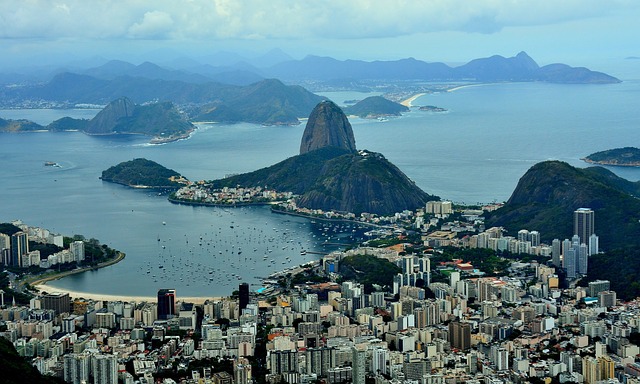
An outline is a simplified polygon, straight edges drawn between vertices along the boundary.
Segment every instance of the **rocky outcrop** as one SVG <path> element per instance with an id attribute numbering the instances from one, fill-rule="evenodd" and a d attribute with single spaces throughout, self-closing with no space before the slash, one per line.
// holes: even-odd
<path id="1" fill-rule="evenodd" d="M 311 114 L 302 139 L 300 155 L 294 156 L 270 167 L 212 182 L 216 188 L 227 186 L 268 186 L 280 191 L 290 191 L 297 195 L 297 206 L 306 208 L 350 212 L 357 214 L 365 212 L 382 215 L 386 215 L 407 210 L 414 210 L 423 206 L 428 200 L 438 200 L 437 196 L 429 195 L 423 191 L 401 171 L 380 154 L 364 150 L 356 151 L 354 135 L 350 124 L 342 110 L 332 102 L 324 101 L 319 103 Z"/>
<path id="2" fill-rule="evenodd" d="M 352 152 L 356 150 L 354 134 L 351 125 L 342 110 L 334 103 L 330 101 L 321 101 L 314 109 L 311 113 L 307 122 L 303 135 L 300 148 L 300 155 L 317 149 L 331 146 L 345 149 Z"/>
<path id="3" fill-rule="evenodd" d="M 121 119 L 130 117 L 133 115 L 135 108 L 135 104 L 129 99 L 125 97 L 122 97 L 111 102 L 92 119 L 86 127 L 85 132 L 92 134 L 111 134 Z"/>
<path id="4" fill-rule="evenodd" d="M 323 166 L 315 184 L 297 199 L 298 206 L 314 209 L 341 211 L 359 214 L 364 212 L 385 215 L 406 210 L 414 210 L 425 205 L 428 200 L 438 200 L 436 196 L 429 195 L 416 186 L 407 176 L 381 154 L 367 151 L 360 151 L 329 160 Z"/>

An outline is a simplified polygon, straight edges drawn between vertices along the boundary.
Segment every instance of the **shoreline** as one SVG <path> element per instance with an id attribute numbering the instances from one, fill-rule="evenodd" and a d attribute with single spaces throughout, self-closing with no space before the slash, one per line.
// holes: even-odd
<path id="1" fill-rule="evenodd" d="M 608 166 L 621 167 L 625 167 L 636 168 L 640 167 L 640 163 L 617 163 L 613 161 L 596 161 L 586 158 L 579 159 L 589 164 Z"/>
<path id="2" fill-rule="evenodd" d="M 123 260 L 126 256 L 126 254 L 118 251 L 117 257 L 113 259 L 99 264 L 95 266 L 91 267 L 78 268 L 73 270 L 59 273 L 55 273 L 44 277 L 37 276 L 35 280 L 31 281 L 27 278 L 24 282 L 29 284 L 33 286 L 45 285 L 47 282 L 57 280 L 68 276 L 102 268 L 110 266 L 115 264 Z"/>
<path id="3" fill-rule="evenodd" d="M 468 84 L 457 86 L 454 87 L 446 90 L 446 92 L 453 92 L 461 89 L 473 87 L 478 87 L 480 86 L 493 85 L 498 83 L 475 83 L 473 84 Z"/>
<path id="4" fill-rule="evenodd" d="M 420 97 L 421 97 L 427 94 L 425 93 L 418 93 L 400 102 L 400 104 L 410 108 L 411 107 L 413 106 L 413 102 Z"/>
<path id="5" fill-rule="evenodd" d="M 76 291 L 68 289 L 55 287 L 46 285 L 46 283 L 35 285 L 33 287 L 43 293 L 68 293 L 71 299 L 83 299 L 99 301 L 112 301 L 135 302 L 156 302 L 158 297 L 152 296 L 120 295 L 114 294 L 91 293 L 87 292 Z M 176 302 L 188 302 L 196 304 L 204 304 L 205 301 L 210 300 L 218 301 L 226 299 L 223 297 L 200 297 L 188 296 L 182 297 L 178 295 L 176 297 Z"/>

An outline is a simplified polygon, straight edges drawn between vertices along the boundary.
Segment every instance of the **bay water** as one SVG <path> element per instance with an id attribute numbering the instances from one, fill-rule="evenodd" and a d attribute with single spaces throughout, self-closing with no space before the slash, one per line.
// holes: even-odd
<path id="1" fill-rule="evenodd" d="M 81 234 L 98 240 L 126 253 L 125 260 L 113 266 L 60 279 L 48 285 L 76 291 L 120 295 L 154 296 L 159 288 L 175 288 L 179 296 L 227 296 L 243 281 L 258 286 L 261 278 L 274 271 L 319 258 L 318 254 L 339 248 L 338 244 L 360 239 L 364 229 L 342 224 L 328 225 L 314 220 L 271 213 L 268 207 L 221 208 L 174 205 L 158 192 L 132 189 L 99 180 L 101 172 L 111 166 L 141 156 L 175 170 L 191 180 L 213 179 L 266 167 L 298 153 L 304 126 L 267 126 L 243 124 L 202 124 L 190 139 L 159 145 L 149 145 L 147 137 L 136 135 L 90 136 L 77 132 L 0 134 L 0 222 L 20 219 L 31 226 L 40 226 L 65 235 Z M 640 82 L 637 77 L 612 85 L 566 85 L 535 83 L 510 83 L 466 87 L 450 92 L 425 95 L 414 101 L 414 105 L 435 105 L 449 110 L 443 114 L 413 110 L 400 117 L 383 121 L 351 118 L 357 147 L 382 153 L 427 192 L 455 202 L 471 204 L 506 201 L 527 169 L 542 160 L 560 160 L 579 167 L 589 166 L 579 159 L 593 152 L 625 146 L 639 146 L 640 111 L 636 106 L 640 95 Z M 0 110 L 0 118 L 23 118 L 46 124 L 62 116 L 90 118 L 97 110 Z M 361 99 L 369 95 L 355 92 L 323 93 L 341 106 L 345 100 Z M 616 174 L 633 181 L 640 180 L 639 168 L 610 167 Z M 62 167 L 44 167 L 46 161 L 58 162 Z"/>

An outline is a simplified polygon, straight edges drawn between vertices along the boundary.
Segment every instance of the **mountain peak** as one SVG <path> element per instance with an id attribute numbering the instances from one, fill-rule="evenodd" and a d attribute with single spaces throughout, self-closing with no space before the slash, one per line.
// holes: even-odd
<path id="1" fill-rule="evenodd" d="M 316 106 L 309 116 L 302 139 L 300 149 L 300 155 L 317 149 L 331 146 L 345 149 L 352 152 L 356 150 L 354 134 L 351 126 L 345 114 L 335 103 L 325 100 L 316 105 Z"/>

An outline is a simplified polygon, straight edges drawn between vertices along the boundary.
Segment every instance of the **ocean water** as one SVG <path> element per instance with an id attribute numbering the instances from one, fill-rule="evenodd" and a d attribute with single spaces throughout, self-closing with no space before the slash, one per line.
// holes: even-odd
<path id="1" fill-rule="evenodd" d="M 182 296 L 214 296 L 230 294 L 240 282 L 259 283 L 259 278 L 277 270 L 321 257 L 311 252 L 301 256 L 300 251 L 327 252 L 350 240 L 364 230 L 345 226 L 325 226 L 308 219 L 271 213 L 267 207 L 219 208 L 174 205 L 155 192 L 136 190 L 100 181 L 101 171 L 122 161 L 143 157 L 159 162 L 192 180 L 213 179 L 266 167 L 298 153 L 304 126 L 270 127 L 251 124 L 203 124 L 190 139 L 161 145 L 148 145 L 148 139 L 138 135 L 88 136 L 78 132 L 0 134 L 1 221 L 20 219 L 30 225 L 41 226 L 66 235 L 80 234 L 97 239 L 128 254 L 125 260 L 116 265 L 50 282 L 50 286 L 107 294 L 153 296 L 158 288 L 175 288 Z M 640 93 L 640 80 L 629 79 L 618 85 L 561 85 L 532 83 L 496 84 L 471 87 L 420 97 L 414 105 L 435 105 L 448 109 L 447 113 L 412 112 L 386 121 L 351 119 L 358 148 L 381 152 L 427 192 L 452 201 L 470 203 L 508 200 L 520 177 L 535 163 L 551 159 L 561 160 L 580 167 L 588 166 L 579 159 L 593 152 L 623 146 L 639 146 L 637 130 L 640 125 L 640 111 L 636 106 Z M 40 110 L 0 111 L 1 118 L 27 118 L 44 125 L 60 117 L 60 111 Z M 323 94 L 340 104 L 345 100 L 365 98 L 368 94 L 342 92 Z M 640 169 L 609 167 L 613 172 L 632 181 L 640 180 Z M 71 111 L 77 117 L 91 117 L 87 110 Z M 61 168 L 44 167 L 45 160 L 59 162 Z"/>

